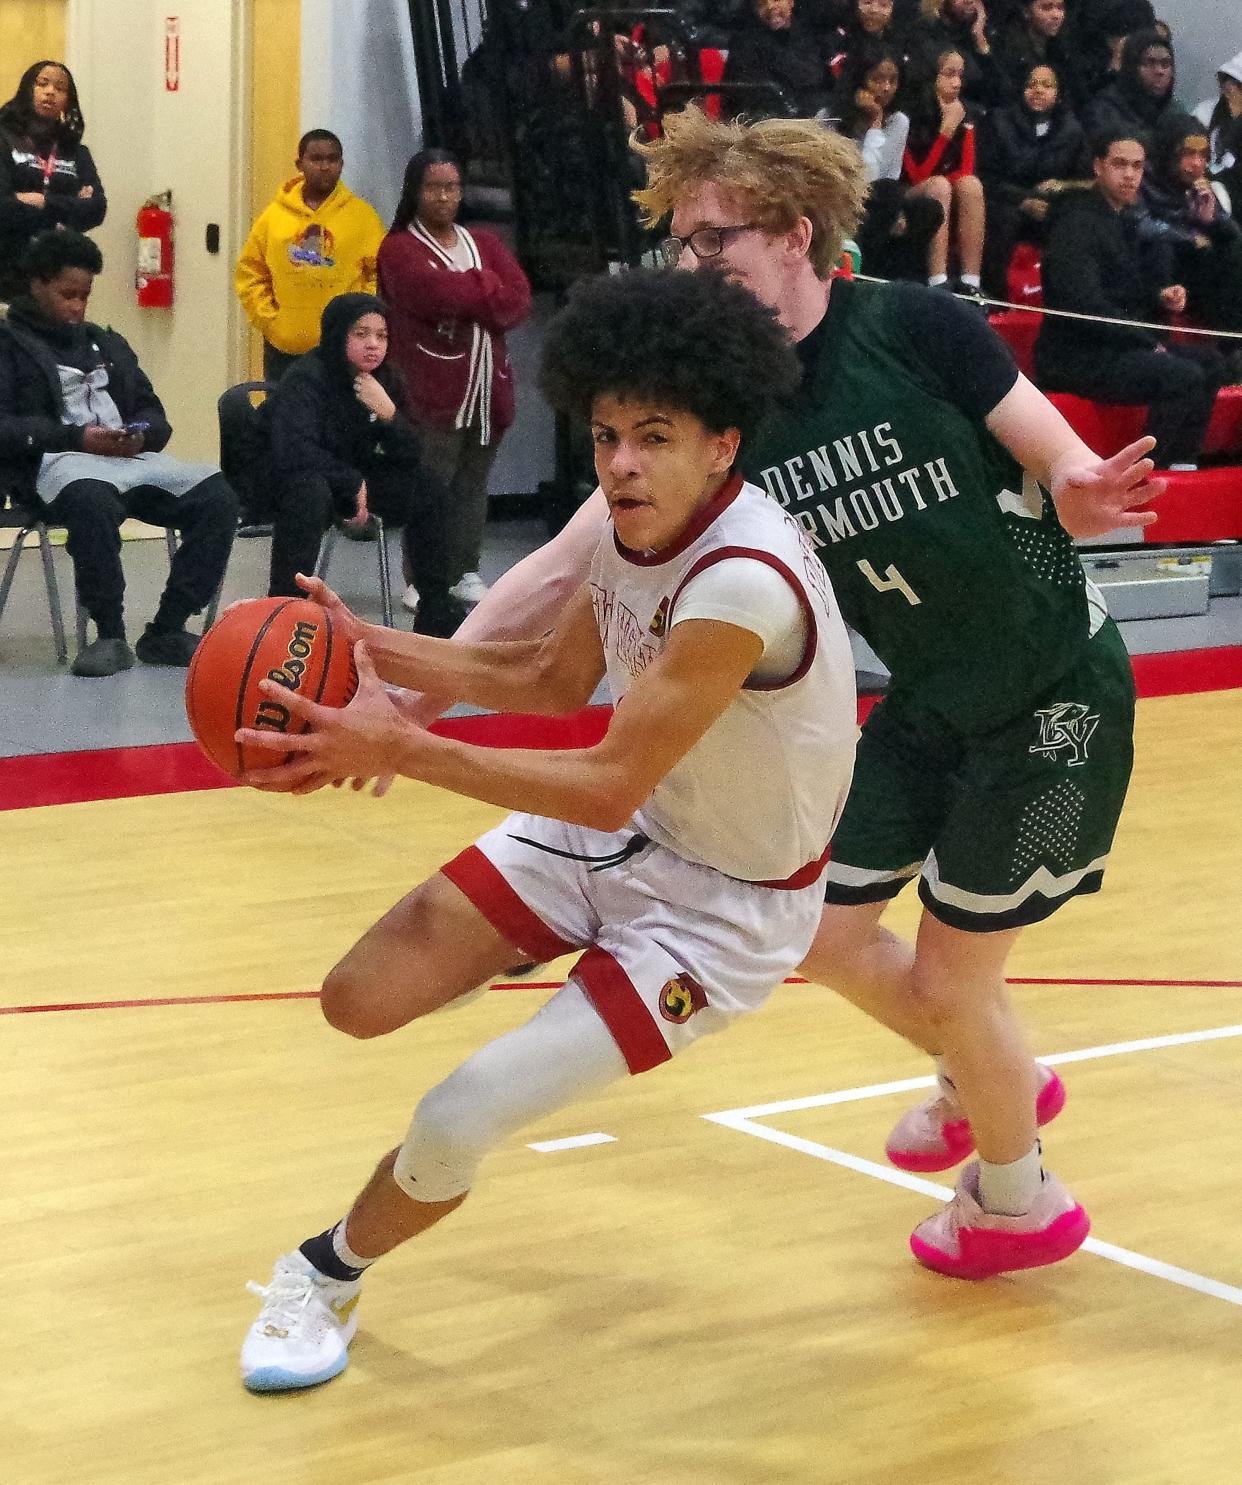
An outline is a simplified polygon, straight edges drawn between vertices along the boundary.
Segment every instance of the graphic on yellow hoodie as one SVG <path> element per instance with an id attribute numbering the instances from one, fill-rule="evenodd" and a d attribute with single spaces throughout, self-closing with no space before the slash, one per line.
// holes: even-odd
<path id="1" fill-rule="evenodd" d="M 345 292 L 376 292 L 376 257 L 385 231 L 374 208 L 339 182 L 316 212 L 309 211 L 302 194 L 303 177 L 299 174 L 287 182 L 255 222 L 235 267 L 235 290 L 251 323 L 276 349 L 297 356 L 318 344 L 322 310 L 330 299 Z"/>

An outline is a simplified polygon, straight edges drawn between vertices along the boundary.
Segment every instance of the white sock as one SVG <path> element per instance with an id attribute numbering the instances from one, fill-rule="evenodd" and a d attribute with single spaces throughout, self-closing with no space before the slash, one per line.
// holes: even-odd
<path id="1" fill-rule="evenodd" d="M 981 288 L 981 281 L 979 276 L 974 274 L 967 274 L 963 273 L 960 277 L 962 283 L 970 287 L 977 289 Z"/>
<path id="2" fill-rule="evenodd" d="M 346 1237 L 346 1219 L 342 1219 L 332 1231 L 331 1238 L 333 1250 L 340 1261 L 349 1268 L 357 1270 L 365 1270 L 376 1260 L 358 1255 L 349 1246 Z"/>
<path id="3" fill-rule="evenodd" d="M 997 1165 L 980 1159 L 979 1198 L 982 1210 L 999 1215 L 1020 1216 L 1029 1211 L 1035 1200 L 1043 1180 L 1042 1155 L 1041 1146 L 1038 1139 L 1028 1154 L 1012 1162 Z"/>
<path id="4" fill-rule="evenodd" d="M 929 276 L 928 281 L 929 286 L 936 287 L 945 285 L 948 281 L 948 275 L 944 273 Z"/>

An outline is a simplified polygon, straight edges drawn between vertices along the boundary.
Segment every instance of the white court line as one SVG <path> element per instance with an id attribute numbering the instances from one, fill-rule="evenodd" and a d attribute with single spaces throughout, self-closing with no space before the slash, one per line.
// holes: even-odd
<path id="1" fill-rule="evenodd" d="M 953 1197 L 952 1189 L 899 1170 L 754 1122 L 758 1118 L 785 1112 L 844 1103 L 934 1086 L 934 1078 L 924 1077 L 703 1115 L 704 1119 L 900 1187 L 944 1200 Z M 1242 1307 L 1242 1289 L 1088 1236 L 1082 1249 L 1127 1267 L 1220 1300 Z M 1242 1025 L 1107 1045 L 1039 1058 L 1047 1064 L 1064 1063 L 1242 1036 Z"/>
<path id="2" fill-rule="evenodd" d="M 530 1143 L 527 1147 L 542 1154 L 612 1142 L 617 1138 L 601 1132 L 596 1132 L 552 1140 Z"/>

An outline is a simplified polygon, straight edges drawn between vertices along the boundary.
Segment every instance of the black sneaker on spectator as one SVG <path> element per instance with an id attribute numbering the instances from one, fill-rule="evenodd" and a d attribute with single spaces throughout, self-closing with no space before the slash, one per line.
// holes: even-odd
<path id="1" fill-rule="evenodd" d="M 378 529 L 374 516 L 369 516 L 365 524 L 361 525 L 337 517 L 335 525 L 350 540 L 358 542 L 372 542 L 376 540 Z"/>
<path id="2" fill-rule="evenodd" d="M 191 634 L 184 629 L 164 630 L 148 625 L 134 647 L 137 658 L 146 664 L 185 668 L 190 664 L 199 641 L 199 636 Z"/>
<path id="3" fill-rule="evenodd" d="M 981 287 L 958 280 L 954 286 L 954 294 L 964 302 L 972 304 L 987 313 L 989 307 Z"/>
<path id="4" fill-rule="evenodd" d="M 81 677 L 105 677 L 133 667 L 135 655 L 124 638 L 98 638 L 80 650 L 71 667 L 72 674 Z"/>
<path id="5" fill-rule="evenodd" d="M 438 605 L 422 598 L 413 625 L 413 632 L 431 637 L 451 638 L 467 615 L 468 608 L 458 600 L 449 595 Z"/>

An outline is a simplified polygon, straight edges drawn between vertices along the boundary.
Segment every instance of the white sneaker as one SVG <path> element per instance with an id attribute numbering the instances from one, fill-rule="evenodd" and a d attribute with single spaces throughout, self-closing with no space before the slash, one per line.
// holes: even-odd
<path id="1" fill-rule="evenodd" d="M 361 1283 L 338 1281 L 320 1274 L 299 1251 L 277 1258 L 270 1283 L 265 1287 L 250 1281 L 246 1288 L 264 1300 L 263 1309 L 247 1333 L 240 1355 L 243 1386 L 254 1392 L 293 1390 L 317 1385 L 338 1375 L 347 1366 L 349 1345 L 357 1327 L 356 1309 Z"/>
<path id="2" fill-rule="evenodd" d="M 457 584 L 453 585 L 449 591 L 451 595 L 466 604 L 475 604 L 479 602 L 485 597 L 489 590 L 478 572 L 468 572 L 463 575 Z"/>
<path id="3" fill-rule="evenodd" d="M 420 593 L 412 583 L 406 586 L 401 599 L 402 607 L 412 614 L 417 613 L 420 600 Z"/>

